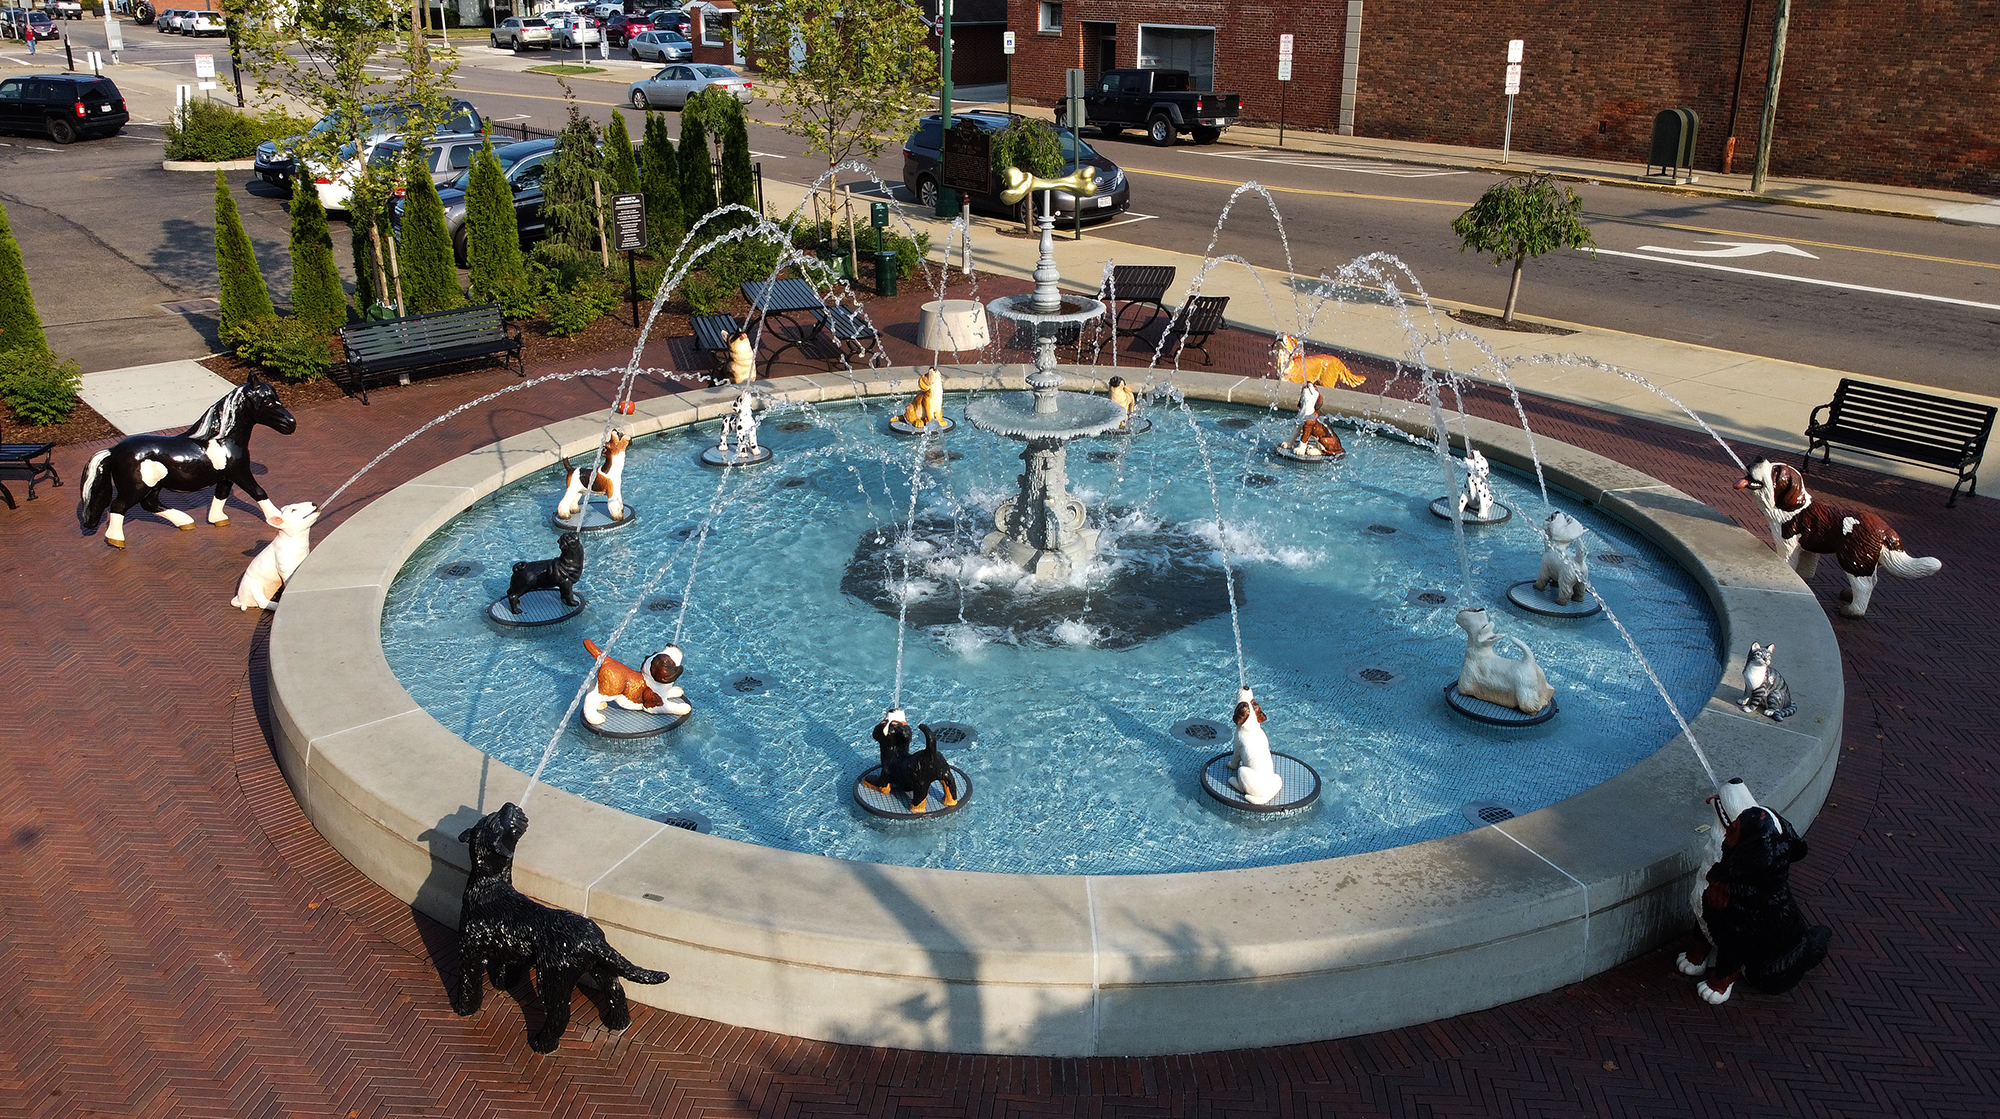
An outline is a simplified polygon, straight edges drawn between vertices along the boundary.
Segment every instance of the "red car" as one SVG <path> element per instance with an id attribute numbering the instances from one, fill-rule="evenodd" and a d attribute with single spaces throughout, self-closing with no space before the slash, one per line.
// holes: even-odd
<path id="1" fill-rule="evenodd" d="M 648 14 L 634 14 L 614 13 L 604 21 L 604 32 L 610 43 L 615 46 L 624 46 L 631 37 L 654 28 L 652 17 Z"/>

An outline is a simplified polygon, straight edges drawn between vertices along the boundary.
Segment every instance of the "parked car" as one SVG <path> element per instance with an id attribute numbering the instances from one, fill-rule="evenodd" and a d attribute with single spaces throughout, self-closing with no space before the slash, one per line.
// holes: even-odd
<path id="1" fill-rule="evenodd" d="M 193 10 L 183 9 L 176 9 L 171 12 L 170 18 L 163 21 L 165 25 L 164 30 L 173 33 L 186 34 L 189 22 L 194 14 Z"/>
<path id="2" fill-rule="evenodd" d="M 692 60 L 693 45 L 677 31 L 656 29 L 638 34 L 629 41 L 628 51 L 632 58 L 636 60 L 668 63 Z"/>
<path id="3" fill-rule="evenodd" d="M 160 33 L 172 33 L 174 19 L 181 13 L 181 9 L 164 9 L 158 11 L 154 21 L 155 30 Z"/>
<path id="4" fill-rule="evenodd" d="M 674 31 L 685 38 L 691 31 L 692 19 L 687 12 L 676 9 L 659 9 L 648 14 L 656 31 L 662 29 Z"/>
<path id="5" fill-rule="evenodd" d="M 613 46 L 624 46 L 633 36 L 654 29 L 649 14 L 630 14 L 618 12 L 605 19 L 604 32 Z"/>
<path id="6" fill-rule="evenodd" d="M 1103 135 L 1114 136 L 1125 128 L 1145 128 L 1150 142 L 1158 146 L 1172 145 L 1179 133 L 1190 133 L 1196 144 L 1214 144 L 1224 129 L 1240 119 L 1240 95 L 1194 90 L 1188 71 L 1169 69 L 1104 70 L 1096 86 L 1084 97 L 1085 124 L 1099 128 Z M 1065 124 L 1066 106 L 1057 107 L 1057 125 Z"/>
<path id="7" fill-rule="evenodd" d="M 253 162 L 253 170 L 263 180 L 274 185 L 287 186 L 296 172 L 294 151 L 305 137 L 295 136 L 276 141 L 266 141 L 257 148 Z M 413 107 L 406 103 L 380 103 L 367 106 L 363 111 L 365 119 L 355 128 L 363 145 L 406 132 Z M 485 123 L 475 107 L 468 100 L 456 99 L 451 102 L 452 116 L 436 130 L 440 133 L 478 135 L 484 131 Z M 341 127 L 342 122 L 330 115 L 314 126 L 308 134 L 317 136 Z"/>
<path id="8" fill-rule="evenodd" d="M 68 144 L 80 137 L 116 134 L 130 119 L 124 99 L 110 79 L 87 74 L 45 73 L 0 78 L 0 129 L 44 135 L 58 144 Z"/>
<path id="9" fill-rule="evenodd" d="M 1058 175 L 1063 177 L 1086 165 L 1096 167 L 1097 194 L 1080 200 L 1085 220 L 1111 217 L 1129 208 L 1130 185 L 1122 169 L 1082 140 L 1073 140 L 1069 132 L 1060 133 L 1065 163 Z M 942 117 L 935 114 L 925 117 L 904 145 L 903 183 L 925 206 L 935 206 L 941 186 Z M 1032 197 L 1012 206 L 1000 200 L 996 191 L 975 195 L 971 200 L 975 210 L 1007 214 L 1017 219 L 1025 217 L 1032 202 L 1039 215 L 1039 199 Z M 1001 112 L 980 111 L 953 114 L 954 128 L 960 120 L 969 120 L 986 133 L 997 132 L 1021 117 Z M 1079 200 L 1072 191 L 1056 190 L 1052 192 L 1052 213 L 1059 222 L 1075 221 Z"/>
<path id="10" fill-rule="evenodd" d="M 191 12 L 185 21 L 184 33 L 191 37 L 224 36 L 228 31 L 221 13 L 206 11 Z"/>
<path id="11" fill-rule="evenodd" d="M 730 91 L 740 101 L 747 102 L 752 99 L 753 82 L 732 69 L 718 64 L 684 63 L 665 67 L 652 77 L 631 83 L 628 92 L 631 105 L 640 110 L 656 107 L 683 108 L 689 96 L 703 89 L 713 87 Z"/>
<path id="12" fill-rule="evenodd" d="M 555 17 L 549 20 L 554 45 L 568 50 L 600 43 L 603 36 L 597 19 L 589 15 L 572 13 Z"/>
<path id="13" fill-rule="evenodd" d="M 474 156 L 481 150 L 485 137 L 454 134 L 428 137 L 422 142 L 426 150 L 425 159 L 433 184 L 444 188 L 469 170 Z M 387 175 L 395 185 L 393 192 L 398 199 L 404 196 L 405 189 L 400 177 L 401 166 L 409 141 L 401 137 L 382 141 L 374 146 L 365 163 L 379 174 Z M 503 137 L 493 137 L 496 156 L 516 142 Z"/>
<path id="14" fill-rule="evenodd" d="M 55 0 L 48 7 L 54 17 L 58 19 L 81 20 L 83 15 L 83 7 L 79 0 Z"/>
<path id="15" fill-rule="evenodd" d="M 542 184 L 547 162 L 555 153 L 556 139 L 532 140 L 511 144 L 495 153 L 513 195 L 521 246 L 526 249 L 544 236 L 546 227 L 542 212 Z M 467 266 L 466 196 L 470 183 L 469 168 L 438 191 L 444 208 L 447 227 L 459 265 Z M 393 208 L 394 219 L 399 226 L 404 202 L 399 198 Z"/>
<path id="16" fill-rule="evenodd" d="M 548 49 L 552 42 L 552 32 L 547 20 L 537 17 L 508 17 L 489 34 L 491 45 L 496 48 L 504 46 L 517 53 L 530 48 Z"/>
<path id="17" fill-rule="evenodd" d="M 60 34 L 47 13 L 42 11 L 13 8 L 0 13 L 0 34 L 9 39 L 44 41 L 59 38 Z"/>

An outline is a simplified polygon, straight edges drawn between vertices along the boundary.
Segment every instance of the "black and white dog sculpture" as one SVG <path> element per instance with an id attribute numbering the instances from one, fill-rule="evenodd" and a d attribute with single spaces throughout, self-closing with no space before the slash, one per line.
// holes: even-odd
<path id="1" fill-rule="evenodd" d="M 579 533 L 568 529 L 558 537 L 559 555 L 552 559 L 515 562 L 506 597 L 510 611 L 517 615 L 523 612 L 520 600 L 524 594 L 539 590 L 559 590 L 564 605 L 574 607 L 580 605 L 573 589 L 583 573 L 585 557 Z"/>
<path id="2" fill-rule="evenodd" d="M 619 979 L 652 985 L 668 981 L 668 974 L 636 967 L 608 944 L 600 927 L 586 916 L 540 904 L 521 894 L 510 881 L 515 849 L 529 822 L 525 812 L 510 801 L 458 836 L 470 853 L 470 867 L 462 901 L 459 930 L 460 974 L 451 998 L 453 1010 L 461 1016 L 476 1013 L 481 1005 L 486 974 L 491 968 L 496 984 L 504 989 L 517 984 L 528 967 L 534 967 L 536 988 L 545 1013 L 542 1027 L 529 1037 L 530 1047 L 541 1054 L 555 1051 L 569 1022 L 572 987 L 579 982 L 603 992 L 602 1022 L 610 1030 L 622 1030 L 630 1024 L 630 1013 Z"/>
<path id="3" fill-rule="evenodd" d="M 1699 903 L 1701 924 L 1710 943 L 1679 955 L 1676 962 L 1681 974 L 1706 977 L 1696 986 L 1701 998 L 1716 1006 L 1728 1000 L 1739 980 L 1762 992 L 1776 994 L 1790 989 L 1824 959 L 1831 939 L 1828 927 L 1810 925 L 1789 891 L 1789 866 L 1807 856 L 1807 845 L 1790 824 L 1772 810 L 1756 804 L 1740 779 L 1731 781 L 1718 801 L 1718 815 L 1727 823 L 1719 851 L 1703 878 Z"/>

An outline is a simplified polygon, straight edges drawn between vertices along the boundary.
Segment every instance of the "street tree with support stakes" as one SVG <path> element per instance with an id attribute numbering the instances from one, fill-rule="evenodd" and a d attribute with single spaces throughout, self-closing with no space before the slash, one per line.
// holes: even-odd
<path id="1" fill-rule="evenodd" d="M 1462 240 L 1461 251 L 1471 250 L 1494 255 L 1496 265 L 1512 261 L 1513 269 L 1502 322 L 1513 323 L 1525 260 L 1561 248 L 1595 248 L 1593 237 L 1578 217 L 1583 202 L 1573 191 L 1542 172 L 1509 179 L 1493 186 L 1453 222 L 1452 229 Z"/>

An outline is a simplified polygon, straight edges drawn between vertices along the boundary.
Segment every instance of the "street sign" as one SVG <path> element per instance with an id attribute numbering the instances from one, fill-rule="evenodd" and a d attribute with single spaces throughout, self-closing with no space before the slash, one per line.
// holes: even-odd
<path id="1" fill-rule="evenodd" d="M 122 50 L 122 24 L 113 18 L 107 9 L 105 24 L 105 30 L 107 41 L 107 49 L 115 55 Z"/>
<path id="2" fill-rule="evenodd" d="M 210 54 L 197 54 L 193 56 L 195 71 L 195 75 L 198 79 L 207 80 L 214 79 L 216 75 L 214 56 Z"/>
<path id="3" fill-rule="evenodd" d="M 1294 40 L 1294 34 L 1281 34 L 1278 38 L 1278 57 L 1281 62 L 1285 62 L 1291 60 L 1293 56 Z"/>
<path id="4" fill-rule="evenodd" d="M 1519 63 L 1511 63 L 1506 67 L 1505 86 L 1504 93 L 1510 96 L 1517 95 L 1520 91 L 1523 66 Z"/>
<path id="5" fill-rule="evenodd" d="M 636 193 L 615 194 L 612 201 L 613 248 L 617 251 L 630 251 L 645 248 L 647 244 L 647 233 L 644 195 Z"/>
<path id="6" fill-rule="evenodd" d="M 1016 41 L 1015 32 L 1011 31 L 1003 32 L 1003 54 L 1008 55 L 1014 55 L 1016 48 Z"/>
<path id="7" fill-rule="evenodd" d="M 1292 81 L 1292 59 L 1288 57 L 1281 57 L 1278 65 L 1277 80 L 1284 82 Z"/>
<path id="8" fill-rule="evenodd" d="M 1509 41 L 1507 59 L 1509 64 L 1518 64 L 1524 62 L 1524 40 L 1516 39 Z"/>
<path id="9" fill-rule="evenodd" d="M 944 188 L 984 195 L 992 189 L 991 137 L 970 119 L 962 118 L 944 135 L 942 176 Z"/>

